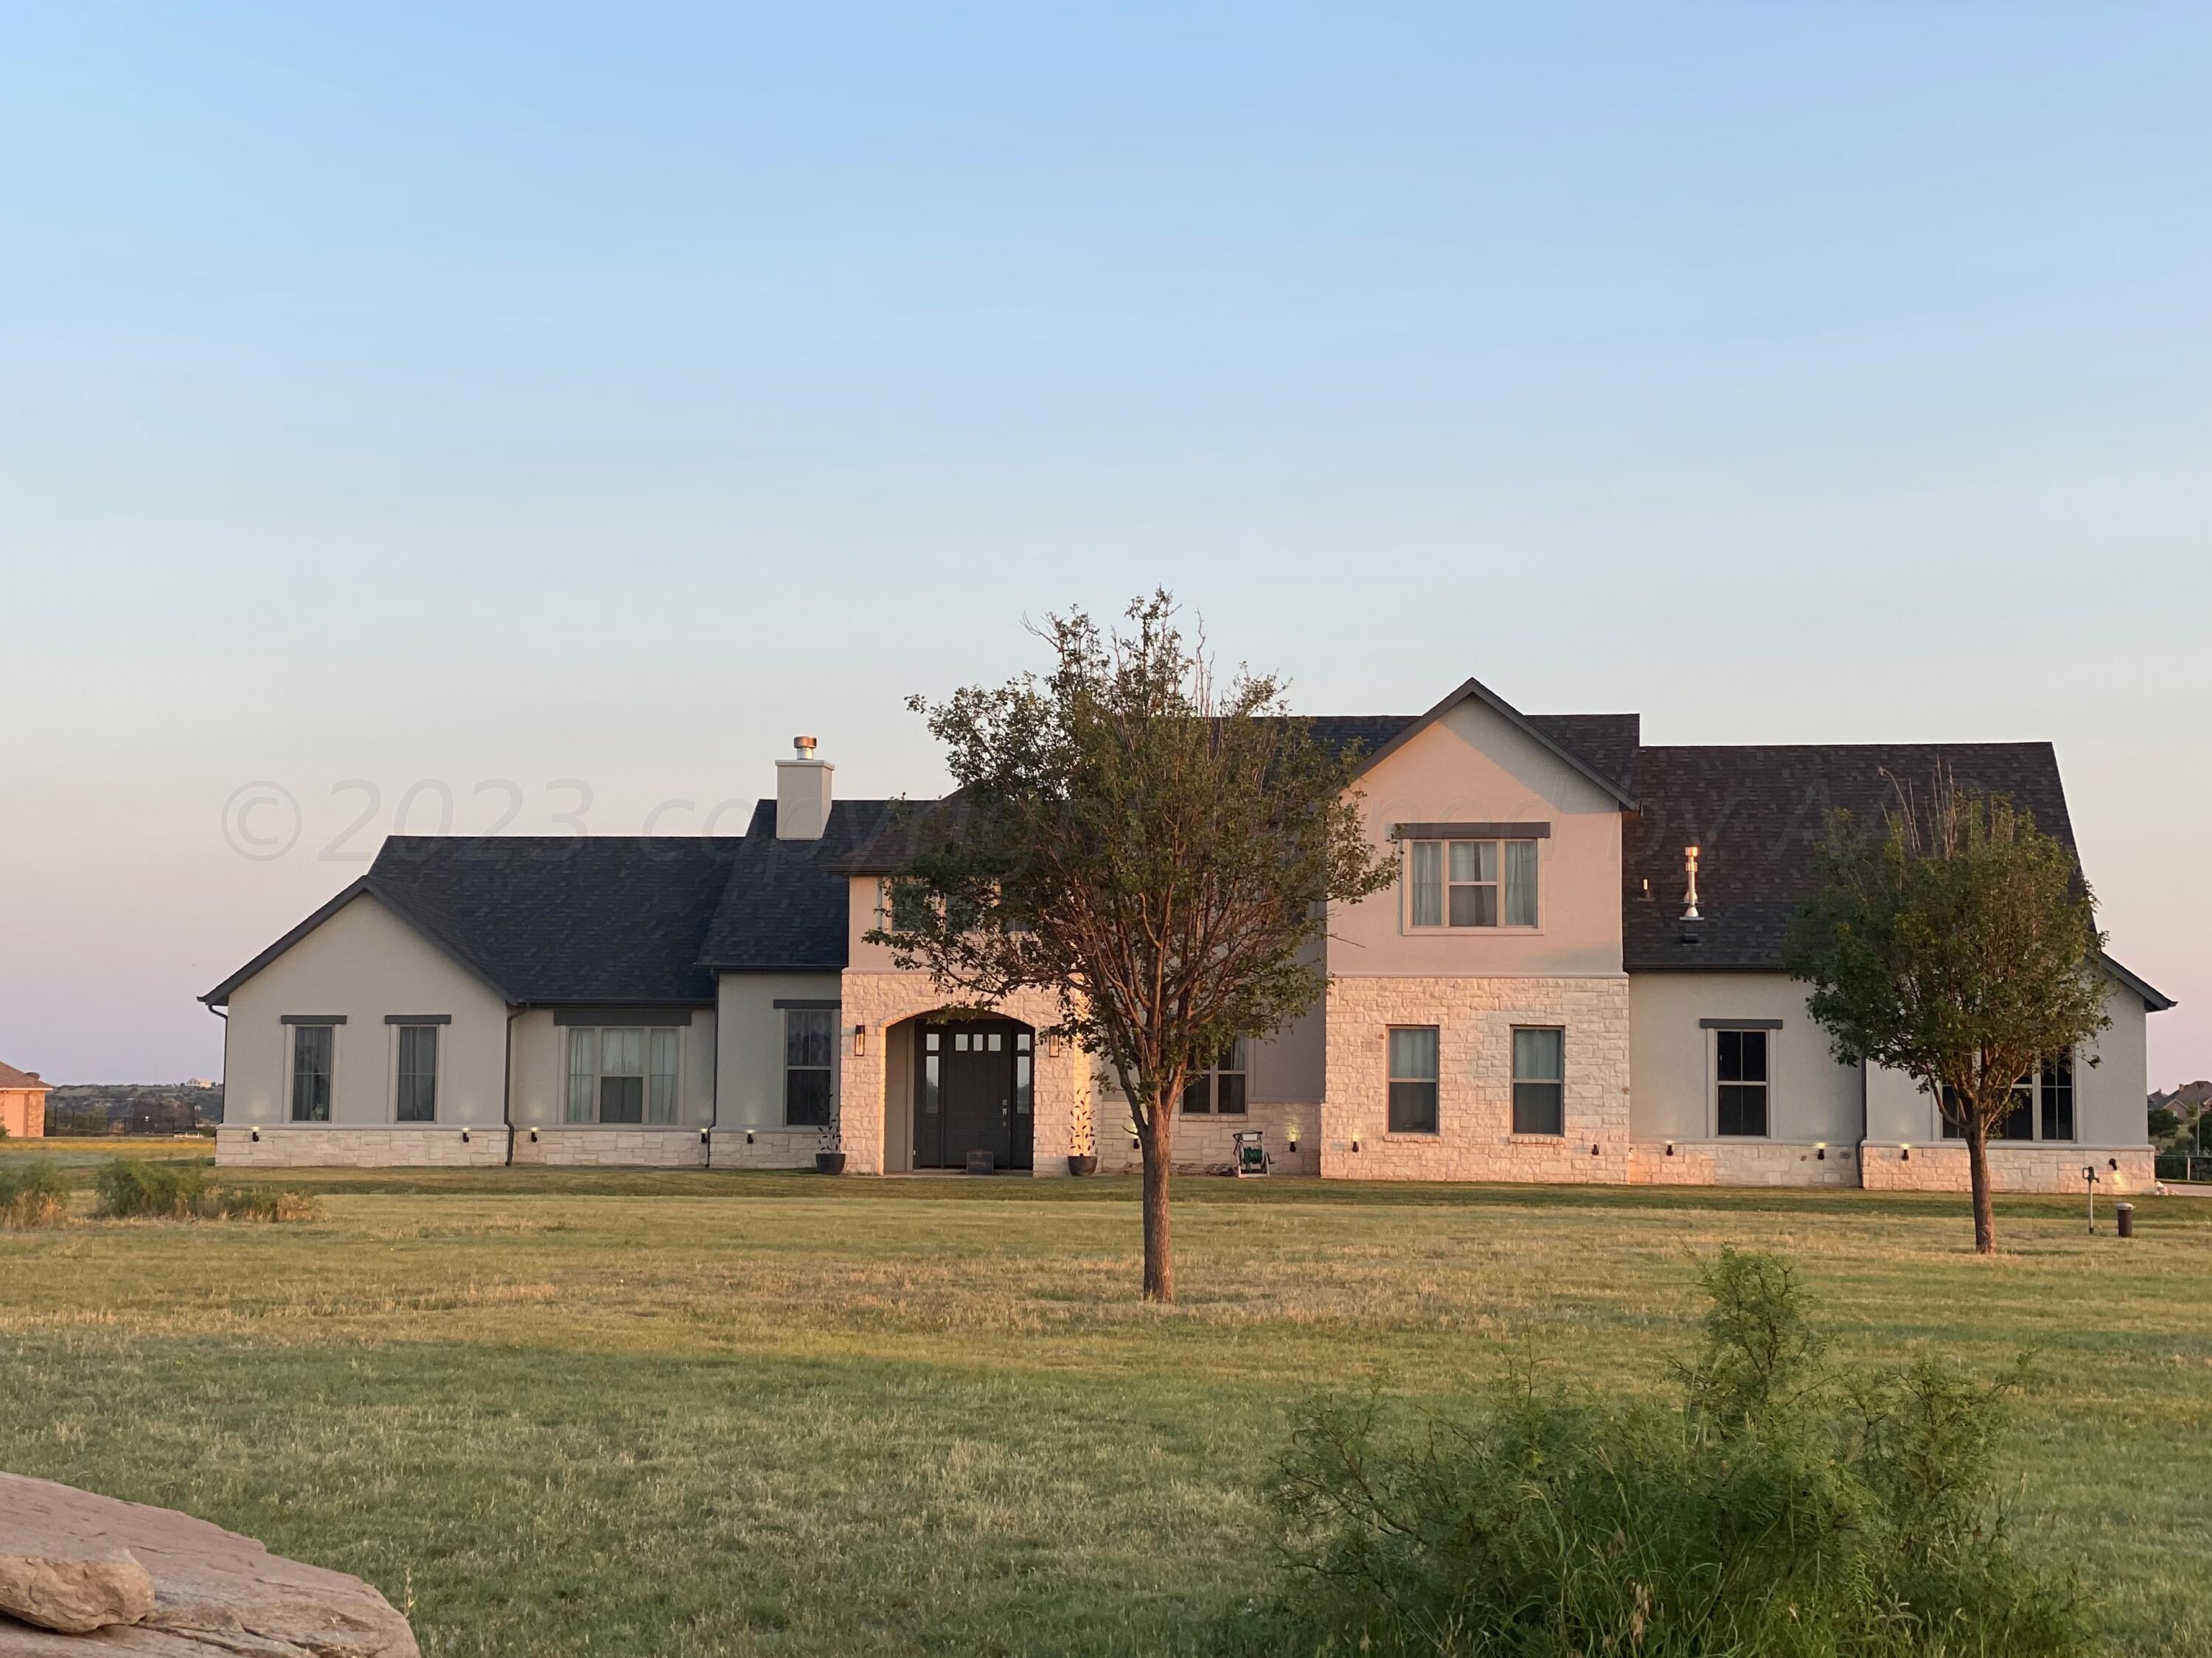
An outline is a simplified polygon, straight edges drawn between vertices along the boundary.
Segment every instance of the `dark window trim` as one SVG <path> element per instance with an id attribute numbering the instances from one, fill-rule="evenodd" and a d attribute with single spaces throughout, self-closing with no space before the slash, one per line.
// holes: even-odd
<path id="1" fill-rule="evenodd" d="M 280 1023 L 288 1026 L 323 1026 L 341 1025 L 348 1023 L 348 1016 L 341 1014 L 315 1015 L 299 1014 L 280 1016 Z"/>
<path id="2" fill-rule="evenodd" d="M 403 1026 L 450 1025 L 453 1017 L 449 1014 L 424 1014 L 416 1015 L 388 1014 L 383 1017 L 386 1025 Z"/>
<path id="3" fill-rule="evenodd" d="M 1704 1018 L 1699 1021 L 1700 1029 L 1707 1030 L 1758 1030 L 1774 1031 L 1784 1029 L 1784 1022 L 1778 1018 Z"/>
<path id="4" fill-rule="evenodd" d="M 1552 838 L 1552 825 L 1547 823 L 1466 822 L 1462 823 L 1404 823 L 1392 825 L 1392 838 L 1401 840 L 1528 840 Z"/>
<path id="5" fill-rule="evenodd" d="M 780 1010 L 839 1011 L 842 1005 L 838 999 L 777 999 L 773 1001 L 773 1008 Z"/>
<path id="6" fill-rule="evenodd" d="M 568 1007 L 555 1009 L 554 1018 L 555 1025 L 595 1028 L 613 1027 L 662 1027 L 689 1026 L 692 1022 L 693 1011 L 690 1007 L 656 1008 L 617 1007 L 600 1009 Z"/>

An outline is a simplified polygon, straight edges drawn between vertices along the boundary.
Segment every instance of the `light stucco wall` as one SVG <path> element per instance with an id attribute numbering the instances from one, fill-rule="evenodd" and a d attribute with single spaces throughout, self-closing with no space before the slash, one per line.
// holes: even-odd
<path id="1" fill-rule="evenodd" d="M 373 896 L 358 896 L 235 990 L 230 997 L 226 1038 L 225 1125 L 276 1127 L 289 1123 L 293 1029 L 280 1023 L 284 1015 L 343 1015 L 346 1022 L 334 1028 L 331 1126 L 344 1127 L 391 1127 L 396 1122 L 398 1028 L 384 1023 L 386 1015 L 448 1014 L 438 1042 L 437 1127 L 501 1126 L 506 1078 L 506 1005 L 499 995 Z"/>
<path id="2" fill-rule="evenodd" d="M 0 1089 L 0 1127 L 9 1139 L 40 1138 L 45 1135 L 46 1105 L 49 1090 L 42 1089 Z"/>
<path id="3" fill-rule="evenodd" d="M 1484 705 L 1470 699 L 1422 730 L 1358 780 L 1370 841 L 1388 848 L 1393 823 L 1465 822 L 1546 823 L 1552 831 L 1539 846 L 1539 925 L 1534 928 L 1412 930 L 1405 847 L 1390 847 L 1400 860 L 1400 878 L 1390 889 L 1356 905 L 1332 907 L 1329 963 L 1332 973 L 1475 977 L 1620 973 L 1622 964 L 1621 921 L 1622 810 L 1618 800 Z"/>
<path id="4" fill-rule="evenodd" d="M 1749 1171 L 1752 1183 L 1765 1183 L 1775 1160 L 1756 1158 L 1746 1140 L 1722 1139 L 1717 1130 L 1717 1034 L 1699 1024 L 1705 1019 L 1780 1019 L 1782 1028 L 1769 1032 L 1770 1089 L 1767 1144 L 1854 1148 L 1862 1136 L 1861 1067 L 1835 1061 L 1826 1034 L 1806 1011 L 1803 987 L 1782 974 L 1653 972 L 1630 976 L 1632 1132 L 1637 1140 L 1745 1147 L 1741 1151 L 1724 1151 L 1717 1165 L 1707 1152 L 1703 1160 L 1723 1180 L 1729 1165 Z"/>
<path id="5" fill-rule="evenodd" d="M 727 973 L 719 976 L 717 1021 L 722 1033 L 719 1061 L 718 1123 L 711 1159 L 716 1167 L 811 1168 L 819 1146 L 819 1131 L 812 1127 L 787 1127 L 785 1122 L 784 1085 L 785 1042 L 783 1012 L 774 1005 L 778 1000 L 836 1001 L 840 995 L 840 975 L 834 973 Z M 832 1088 L 837 1087 L 838 1072 L 833 1066 Z"/>

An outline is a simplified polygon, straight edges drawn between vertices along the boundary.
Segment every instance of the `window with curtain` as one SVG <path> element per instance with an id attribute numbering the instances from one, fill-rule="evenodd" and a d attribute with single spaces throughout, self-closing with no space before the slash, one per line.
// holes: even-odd
<path id="1" fill-rule="evenodd" d="M 834 1095 L 834 1064 L 836 1050 L 836 1011 L 833 1010 L 787 1009 L 785 1078 L 786 1123 L 793 1127 L 823 1127 L 830 1122 Z"/>
<path id="2" fill-rule="evenodd" d="M 1193 1074 L 1186 1082 L 1182 1107 L 1183 1113 L 1193 1114 L 1245 1114 L 1247 1110 L 1246 1044 L 1240 1037 L 1210 1067 Z"/>
<path id="3" fill-rule="evenodd" d="M 299 1122 L 327 1122 L 331 1118 L 335 1029 L 330 1025 L 294 1025 L 291 1120 Z"/>
<path id="4" fill-rule="evenodd" d="M 1538 923 L 1539 842 L 1532 838 L 1504 840 L 1419 840 L 1409 842 L 1410 925 L 1416 928 L 1468 928 L 1534 927 Z"/>
<path id="5" fill-rule="evenodd" d="M 430 1122 L 435 1121 L 438 1027 L 432 1025 L 404 1025 L 398 1028 L 398 1077 L 395 1120 L 401 1122 Z"/>
<path id="6" fill-rule="evenodd" d="M 668 1027 L 570 1027 L 564 1121 L 572 1123 L 675 1125 L 679 1120 L 680 1030 Z"/>
<path id="7" fill-rule="evenodd" d="M 1439 1031 L 1437 1027 L 1394 1027 L 1388 1032 L 1388 1130 L 1394 1133 L 1436 1133 L 1438 1130 Z"/>
<path id="8" fill-rule="evenodd" d="M 1512 1132 L 1517 1134 L 1558 1136 L 1564 1134 L 1564 1031 L 1557 1028 L 1516 1028 L 1512 1033 Z"/>
<path id="9" fill-rule="evenodd" d="M 1717 1126 L 1720 1136 L 1765 1137 L 1769 1132 L 1769 1031 L 1762 1029 L 1722 1029 L 1716 1031 Z"/>

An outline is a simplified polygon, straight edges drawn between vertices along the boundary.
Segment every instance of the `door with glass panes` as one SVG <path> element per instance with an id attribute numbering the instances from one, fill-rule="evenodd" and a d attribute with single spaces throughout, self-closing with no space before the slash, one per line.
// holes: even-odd
<path id="1" fill-rule="evenodd" d="M 988 1152 L 994 1168 L 1029 1169 L 1033 1164 L 1033 1034 L 1027 1029 L 1006 1021 L 960 1021 L 924 1024 L 918 1046 L 913 1154 L 914 1168 L 965 1168 L 974 1152 Z"/>

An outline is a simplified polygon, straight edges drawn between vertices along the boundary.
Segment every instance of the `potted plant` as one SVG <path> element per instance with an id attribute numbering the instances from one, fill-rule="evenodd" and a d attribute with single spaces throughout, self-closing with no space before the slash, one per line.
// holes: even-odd
<path id="1" fill-rule="evenodd" d="M 1087 1098 L 1078 1101 L 1071 1135 L 1071 1151 L 1067 1159 L 1070 1175 L 1085 1176 L 1095 1174 L 1097 1167 L 1094 1125 L 1091 1102 Z"/>
<path id="2" fill-rule="evenodd" d="M 817 1172 L 826 1175 L 841 1175 L 845 1171 L 847 1155 L 842 1149 L 840 1114 L 833 1103 L 829 1118 L 820 1128 L 817 1157 Z"/>

